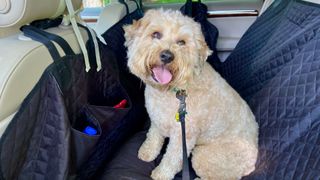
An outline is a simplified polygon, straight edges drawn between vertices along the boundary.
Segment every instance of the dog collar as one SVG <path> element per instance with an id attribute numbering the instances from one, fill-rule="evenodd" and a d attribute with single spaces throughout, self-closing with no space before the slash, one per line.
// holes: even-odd
<path id="1" fill-rule="evenodd" d="M 176 93 L 181 90 L 182 89 L 180 89 L 176 87 L 175 87 L 171 89 L 173 90 L 172 91 L 175 93 Z"/>
<path id="2" fill-rule="evenodd" d="M 186 90 L 184 89 L 187 89 L 188 85 L 186 85 L 186 87 L 187 88 L 183 89 L 176 87 L 171 88 L 171 91 L 175 93 L 177 93 L 179 91 L 185 91 L 186 93 Z"/>
<path id="3" fill-rule="evenodd" d="M 186 90 L 177 89 L 177 88 L 175 89 L 174 87 L 174 91 L 176 92 L 176 97 L 179 101 L 179 107 L 178 111 L 175 116 L 175 118 L 177 122 L 184 121 L 185 119 L 185 115 L 187 114 L 186 107 L 186 100 L 185 102 L 187 95 Z"/>

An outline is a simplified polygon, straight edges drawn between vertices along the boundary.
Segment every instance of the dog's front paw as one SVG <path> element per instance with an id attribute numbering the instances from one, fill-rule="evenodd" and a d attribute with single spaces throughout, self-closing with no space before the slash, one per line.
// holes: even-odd
<path id="1" fill-rule="evenodd" d="M 138 152 L 138 158 L 146 162 L 150 162 L 154 160 L 157 157 L 153 155 L 149 147 L 144 143 L 140 148 Z"/>
<path id="2" fill-rule="evenodd" d="M 162 168 L 162 169 L 159 167 L 158 167 L 154 169 L 151 174 L 151 178 L 155 180 L 170 180 L 174 178 L 174 173 L 173 176 L 170 170 L 166 170 Z"/>
<path id="3" fill-rule="evenodd" d="M 142 148 L 140 148 L 138 153 L 138 157 L 139 159 L 144 161 L 147 162 L 151 162 L 152 160 L 148 152 L 146 151 Z"/>

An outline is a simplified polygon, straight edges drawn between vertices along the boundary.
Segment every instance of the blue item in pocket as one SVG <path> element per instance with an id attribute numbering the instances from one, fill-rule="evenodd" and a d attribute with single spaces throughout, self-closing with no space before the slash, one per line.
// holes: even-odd
<path id="1" fill-rule="evenodd" d="M 97 130 L 94 128 L 90 126 L 87 126 L 84 130 L 83 132 L 86 134 L 91 135 L 97 135 Z"/>

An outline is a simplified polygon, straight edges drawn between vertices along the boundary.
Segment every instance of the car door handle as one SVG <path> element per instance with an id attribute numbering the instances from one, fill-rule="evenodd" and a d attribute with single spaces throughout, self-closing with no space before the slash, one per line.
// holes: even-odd
<path id="1" fill-rule="evenodd" d="M 225 17 L 232 17 L 249 16 L 257 16 L 259 15 L 259 11 L 257 10 L 211 10 L 207 12 L 207 14 L 208 18 L 212 18 Z"/>

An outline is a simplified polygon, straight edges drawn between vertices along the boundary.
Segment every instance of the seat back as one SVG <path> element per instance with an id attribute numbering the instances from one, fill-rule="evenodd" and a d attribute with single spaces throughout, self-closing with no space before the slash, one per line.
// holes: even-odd
<path id="1" fill-rule="evenodd" d="M 121 20 L 129 13 L 133 12 L 138 8 L 136 3 L 133 1 L 128 1 L 121 3 L 117 0 L 111 0 L 109 4 L 105 7 L 103 8 L 101 13 L 100 14 L 97 22 L 95 26 L 95 30 L 97 33 L 97 35 L 101 41 L 105 43 L 105 41 L 102 36 L 103 32 L 104 33 Z"/>
<path id="2" fill-rule="evenodd" d="M 248 103 L 259 125 L 259 154 L 256 166 L 256 170 L 244 179 L 320 179 L 320 171 L 319 155 L 320 149 L 319 142 L 314 140 L 320 140 L 320 100 L 320 47 L 320 6 L 314 3 L 300 0 L 276 0 L 255 22 L 244 35 L 234 50 L 224 63 L 220 63 L 217 67 L 221 74 Z"/>
<path id="3" fill-rule="evenodd" d="M 43 19 L 52 19 L 62 15 L 65 11 L 66 7 L 64 0 L 18 0 L 12 1 L 4 0 L 0 0 L 0 68 L 0 136 L 7 126 L 13 115 L 20 105 L 23 100 L 39 79 L 45 68 L 52 63 L 52 59 L 47 49 L 42 44 L 24 36 L 20 30 L 20 27 L 33 21 Z M 59 27 L 49 28 L 48 31 L 58 35 L 65 39 L 76 53 L 80 53 L 80 48 L 74 33 L 72 27 L 68 25 L 60 25 Z M 75 7 L 80 7 L 82 0 L 74 0 Z M 63 54 L 63 52 L 60 48 L 58 52 Z M 83 30 L 83 34 L 86 40 L 85 32 Z"/>

